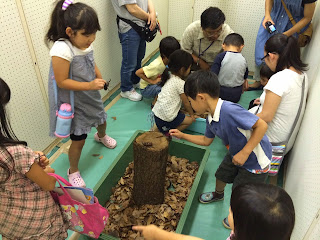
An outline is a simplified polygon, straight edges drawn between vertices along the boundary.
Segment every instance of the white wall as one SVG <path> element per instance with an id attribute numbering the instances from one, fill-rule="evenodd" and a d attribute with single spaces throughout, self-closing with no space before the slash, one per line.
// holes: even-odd
<path id="1" fill-rule="evenodd" d="M 50 15 L 53 8 L 54 0 L 45 1 L 41 0 L 9 0 L 0 2 L 0 30 L 1 34 L 0 45 L 0 76 L 8 83 L 11 88 L 13 93 L 11 102 L 8 106 L 12 126 L 18 138 L 26 140 L 31 147 L 35 149 L 44 149 L 54 140 L 48 137 L 49 122 L 48 113 L 47 84 L 47 79 L 50 61 L 49 51 L 44 42 L 44 38 L 49 22 Z M 85 3 L 91 6 L 97 11 L 102 31 L 98 32 L 96 40 L 94 43 L 95 53 L 95 60 L 101 71 L 104 79 L 112 79 L 110 89 L 116 86 L 120 81 L 121 53 L 121 47 L 117 33 L 116 16 L 112 6 L 111 1 L 101 0 L 86 0 Z M 158 34 L 153 42 L 147 44 L 146 57 L 157 48 L 161 39 L 167 35 L 168 30 L 168 0 L 152 0 L 158 13 L 163 35 Z M 101 95 L 105 96 L 108 92 L 101 89 Z"/>
<path id="2" fill-rule="evenodd" d="M 319 172 L 320 166 L 320 113 L 319 108 L 320 96 L 319 92 L 320 86 L 320 48 L 319 44 L 320 40 L 320 3 L 317 6 L 313 21 L 314 27 L 314 34 L 311 43 L 304 51 L 303 58 L 309 65 L 308 77 L 310 86 L 305 114 L 294 146 L 290 155 L 285 188 L 293 199 L 296 211 L 296 223 L 292 238 L 293 240 L 310 239 L 320 239 L 320 229 L 319 214 L 316 213 L 320 210 L 320 176 Z M 311 224 L 317 216 L 318 219 L 312 227 Z M 305 236 L 308 230 L 310 235 Z"/>
<path id="3" fill-rule="evenodd" d="M 168 13 L 169 11 L 168 20 L 168 35 L 173 36 L 177 39 L 180 40 L 185 29 L 193 20 L 193 8 L 194 0 L 169 0 L 169 8 Z"/>

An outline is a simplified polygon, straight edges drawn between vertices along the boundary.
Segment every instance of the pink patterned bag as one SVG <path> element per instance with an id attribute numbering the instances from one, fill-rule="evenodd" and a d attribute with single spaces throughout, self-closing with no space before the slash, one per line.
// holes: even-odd
<path id="1" fill-rule="evenodd" d="M 106 208 L 102 207 L 99 203 L 97 198 L 94 197 L 94 204 L 85 204 L 77 201 L 71 198 L 69 194 L 60 182 L 64 183 L 67 186 L 71 186 L 71 184 L 59 175 L 50 173 L 50 175 L 56 178 L 59 185 L 64 194 L 60 196 L 58 193 L 52 191 L 51 194 L 53 198 L 60 206 L 63 212 L 69 221 L 71 226 L 70 229 L 77 232 L 88 236 L 97 239 L 104 228 L 106 224 L 109 217 L 109 214 Z"/>

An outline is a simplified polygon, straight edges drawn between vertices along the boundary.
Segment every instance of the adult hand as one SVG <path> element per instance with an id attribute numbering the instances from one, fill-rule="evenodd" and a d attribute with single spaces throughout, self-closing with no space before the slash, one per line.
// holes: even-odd
<path id="1" fill-rule="evenodd" d="M 266 25 L 265 27 L 266 22 L 270 21 L 274 26 L 275 24 L 270 15 L 269 16 L 265 16 L 265 17 L 262 23 L 262 25 L 266 30 Z"/>
<path id="2" fill-rule="evenodd" d="M 145 226 L 133 226 L 132 229 L 137 231 L 141 232 L 145 240 L 153 240 L 157 239 L 156 232 L 159 231 L 159 228 L 154 225 L 149 225 Z"/>
<path id="3" fill-rule="evenodd" d="M 154 13 L 149 13 L 148 20 L 148 22 L 146 23 L 150 24 L 150 27 L 149 27 L 152 32 L 155 28 L 156 26 L 156 14 Z"/>
<path id="4" fill-rule="evenodd" d="M 260 98 L 256 98 L 258 99 L 255 99 L 253 103 L 256 105 L 260 105 Z"/>
<path id="5" fill-rule="evenodd" d="M 89 86 L 90 90 L 100 90 L 104 88 L 104 84 L 107 82 L 103 79 L 97 78 L 95 79 L 89 83 Z"/>
<path id="6" fill-rule="evenodd" d="M 289 37 L 290 35 L 288 31 L 284 32 L 283 33 L 283 34 Z"/>
<path id="7" fill-rule="evenodd" d="M 233 157 L 232 161 L 234 165 L 239 166 L 243 166 L 244 164 L 247 160 L 249 156 L 250 155 L 248 155 L 241 150 L 242 151 L 240 151 L 235 155 Z"/>
<path id="8" fill-rule="evenodd" d="M 182 132 L 177 129 L 171 129 L 170 131 L 169 129 L 169 134 L 174 137 L 176 137 L 180 139 L 182 138 L 183 134 Z"/>

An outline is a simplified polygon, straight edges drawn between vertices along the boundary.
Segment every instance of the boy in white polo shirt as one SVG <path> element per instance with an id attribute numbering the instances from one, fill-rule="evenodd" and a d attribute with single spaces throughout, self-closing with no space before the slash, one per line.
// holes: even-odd
<path id="1" fill-rule="evenodd" d="M 270 161 L 272 154 L 272 150 L 270 142 L 265 134 L 267 130 L 268 126 L 263 120 L 246 110 L 239 105 L 228 101 L 224 101 L 219 98 L 219 92 L 220 86 L 217 76 L 211 72 L 201 70 L 193 73 L 187 78 L 184 88 L 186 96 L 187 96 L 195 113 L 200 115 L 206 112 L 210 113 L 208 116 L 205 135 L 191 135 L 183 133 L 176 129 L 169 130 L 170 135 L 187 140 L 196 144 L 210 146 L 216 134 L 221 139 L 228 149 L 228 152 L 216 172 L 216 188 L 214 192 L 210 192 L 204 193 L 199 196 L 200 203 L 207 203 L 224 200 L 224 189 L 227 183 L 233 183 L 233 189 L 238 185 L 243 183 L 258 182 L 265 182 L 270 166 Z M 223 220 L 223 225 L 229 229 L 227 218 Z"/>

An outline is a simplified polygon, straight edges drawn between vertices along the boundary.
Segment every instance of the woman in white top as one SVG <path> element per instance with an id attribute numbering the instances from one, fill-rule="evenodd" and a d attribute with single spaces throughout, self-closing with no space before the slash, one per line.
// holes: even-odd
<path id="1" fill-rule="evenodd" d="M 264 91 L 260 98 L 260 109 L 263 109 L 256 115 L 258 116 L 268 123 L 267 135 L 270 141 L 274 143 L 278 142 L 287 141 L 290 135 L 291 130 L 299 108 L 301 100 L 302 88 L 303 81 L 305 78 L 305 91 L 301 111 L 299 115 L 298 121 L 288 143 L 286 151 L 291 149 L 301 122 L 304 111 L 308 86 L 307 87 L 308 81 L 307 76 L 304 71 L 306 70 L 307 64 L 303 63 L 300 57 L 300 50 L 296 38 L 291 36 L 289 37 L 283 34 L 276 34 L 269 39 L 265 45 L 265 55 L 263 58 L 270 69 L 275 72 L 275 73 L 264 88 Z"/>

